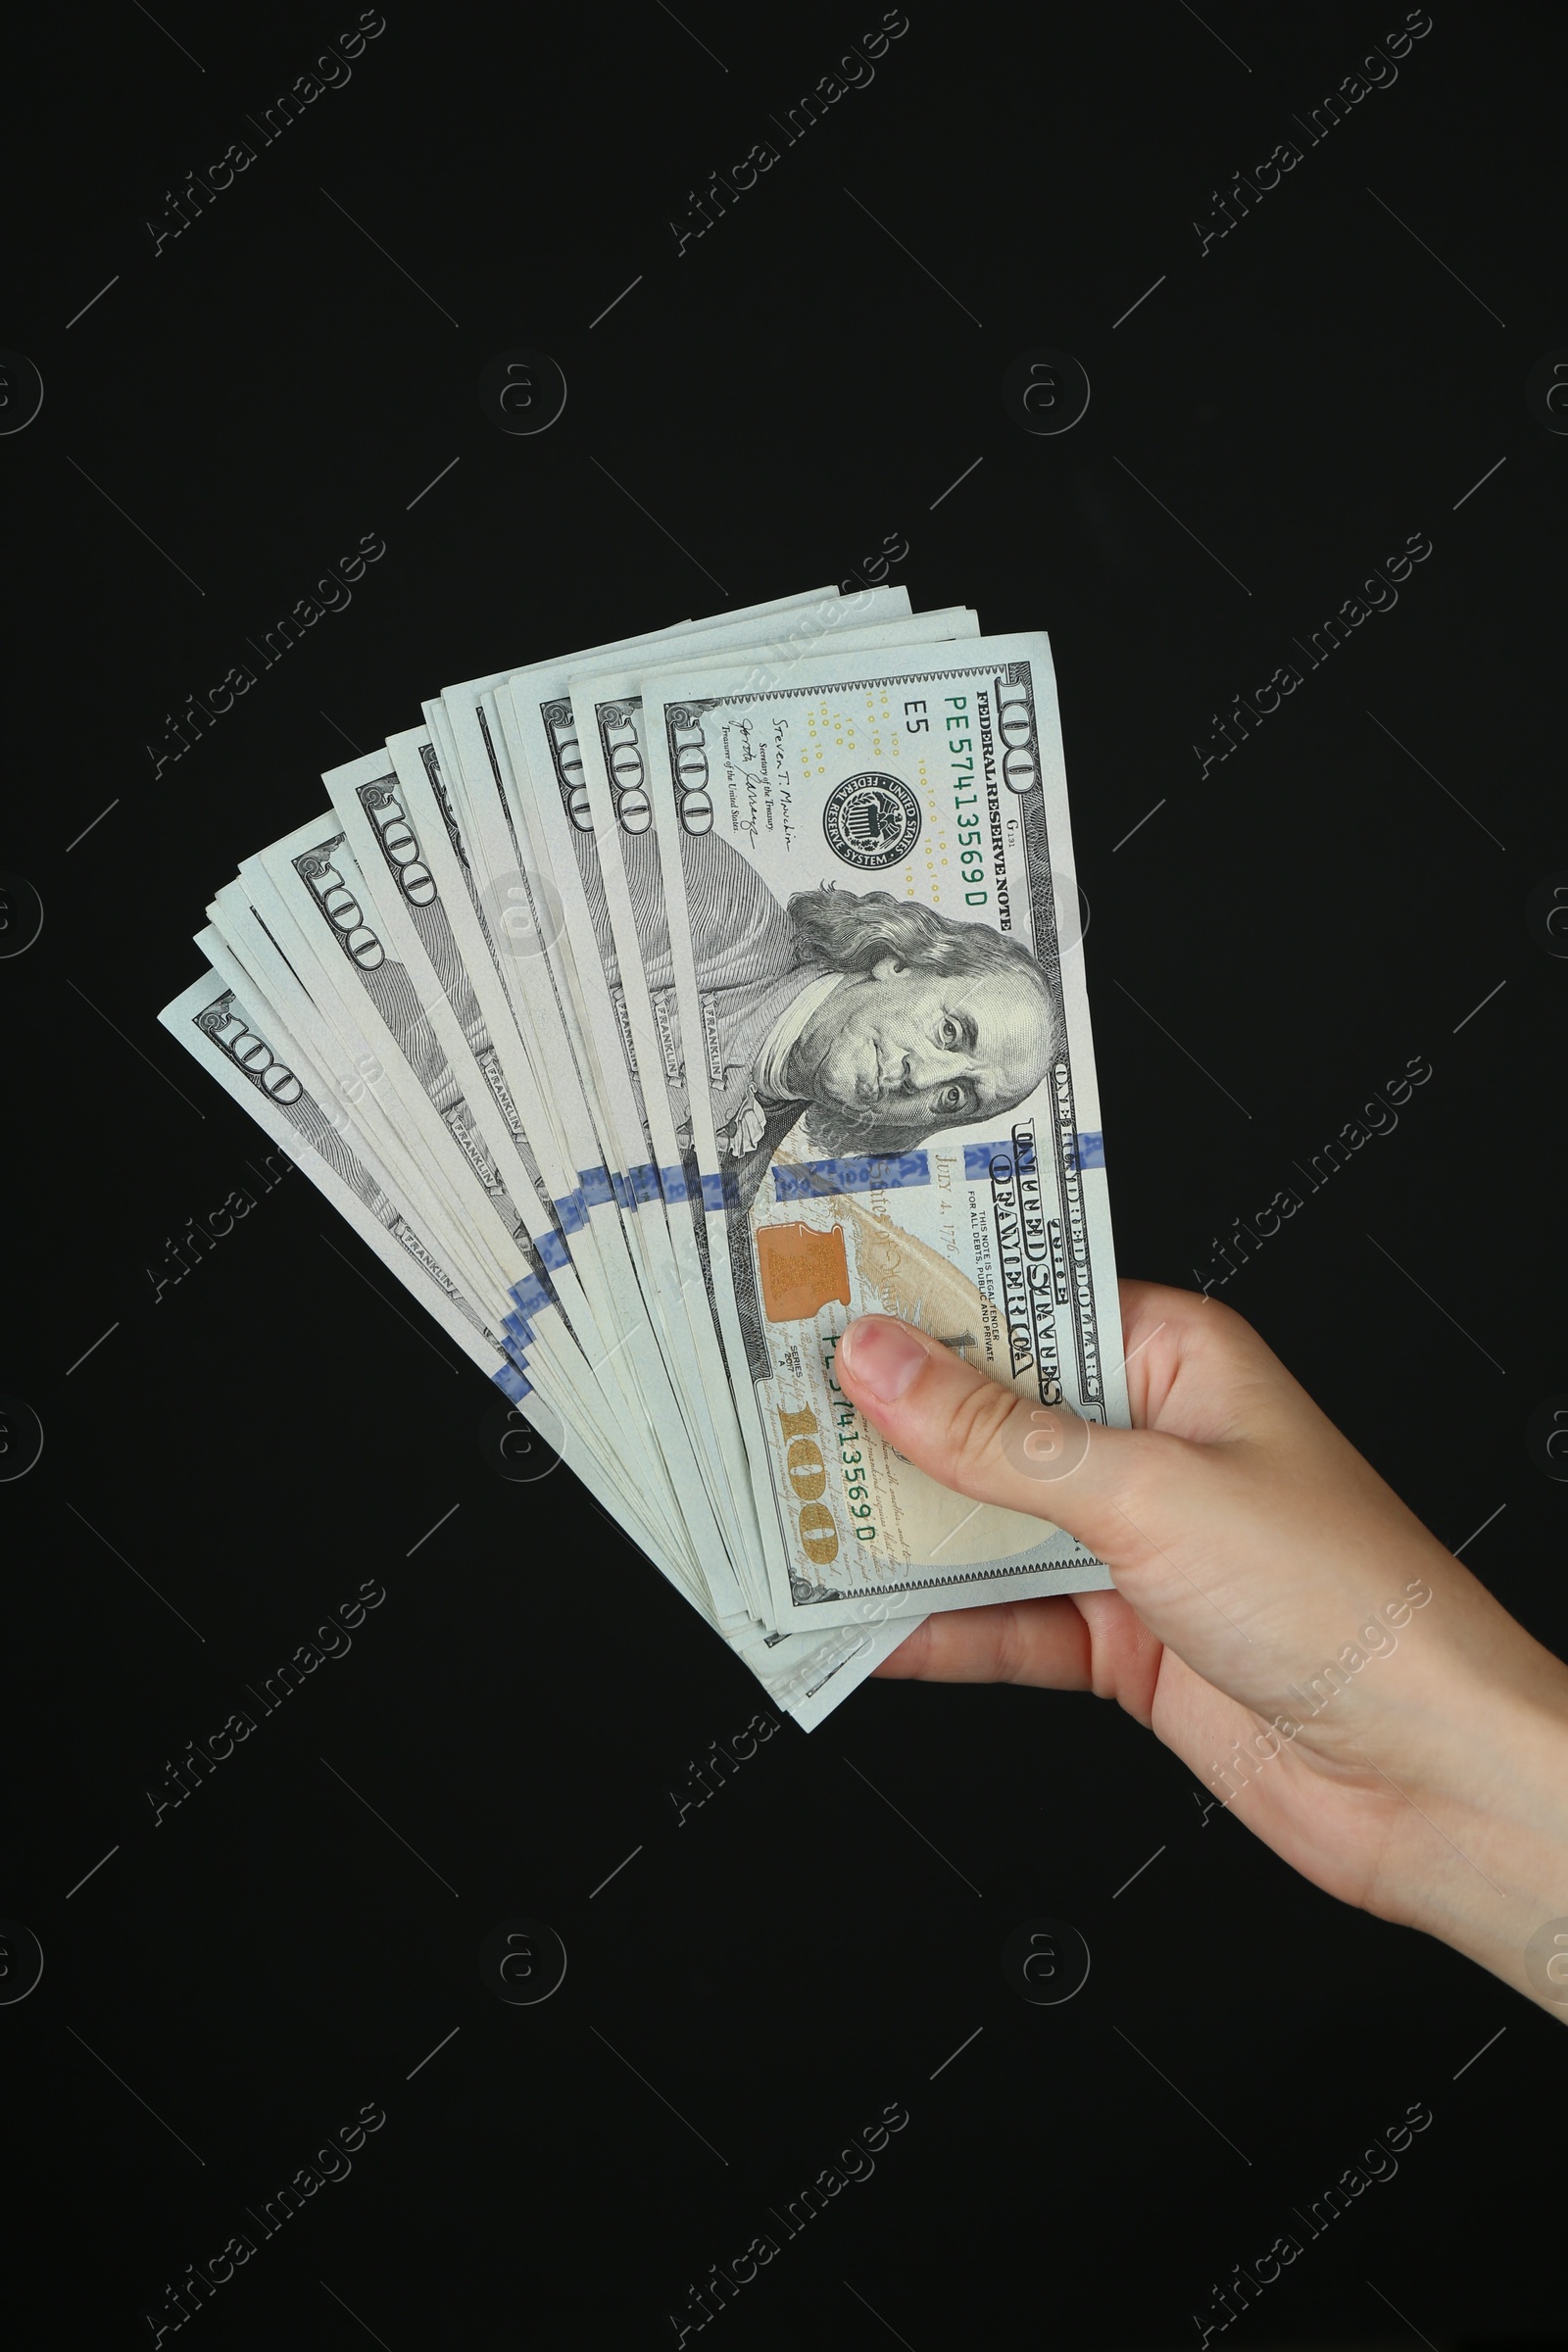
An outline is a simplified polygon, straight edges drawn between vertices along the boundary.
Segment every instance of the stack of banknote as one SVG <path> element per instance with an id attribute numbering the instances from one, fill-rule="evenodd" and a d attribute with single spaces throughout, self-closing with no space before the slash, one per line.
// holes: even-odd
<path id="1" fill-rule="evenodd" d="M 207 908 L 203 975 L 161 1014 L 164 1025 L 315 1183 L 358 1236 L 785 1707 L 809 1729 L 933 1610 L 1109 1584 L 1105 1569 L 1048 1515 L 1059 1446 L 1040 1447 L 1042 1517 L 972 1505 L 922 1475 L 864 1424 L 834 1376 L 837 1341 L 858 1312 L 905 1315 L 1035 1403 L 1124 1423 L 1125 1381 L 1055 681 L 1044 635 L 986 637 L 967 609 L 911 613 L 904 589 L 814 593 L 474 679 L 422 704 L 423 722 L 327 774 L 320 815 L 243 859 Z"/>

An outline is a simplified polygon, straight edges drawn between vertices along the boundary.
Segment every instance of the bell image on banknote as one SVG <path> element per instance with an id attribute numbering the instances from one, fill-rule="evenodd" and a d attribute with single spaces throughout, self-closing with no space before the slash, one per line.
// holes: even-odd
<path id="1" fill-rule="evenodd" d="M 967 1503 L 906 1461 L 857 1414 L 834 1374 L 842 1333 L 862 1312 L 898 1314 L 1029 1400 L 1092 1422 L 1127 1422 L 1115 1271 L 1055 678 L 1044 635 L 986 638 L 967 608 L 913 613 L 903 588 L 822 590 L 446 687 L 383 747 L 328 773 L 320 817 L 239 860 L 197 938 L 209 969 L 163 1016 L 166 1027 L 295 1159 L 357 1233 L 798 1722 L 811 1729 L 932 1611 L 1109 1585 L 1103 1565 L 1049 1520 Z"/>

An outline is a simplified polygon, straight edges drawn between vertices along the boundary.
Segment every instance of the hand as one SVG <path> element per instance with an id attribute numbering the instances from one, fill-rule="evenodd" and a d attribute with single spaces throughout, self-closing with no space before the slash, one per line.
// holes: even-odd
<path id="1" fill-rule="evenodd" d="M 907 1458 L 957 1493 L 1060 1524 L 1108 1565 L 1116 1589 L 931 1614 L 878 1672 L 941 1681 L 1009 1681 L 1111 1696 L 1159 1737 L 1264 1842 L 1319 1886 L 1383 1918 L 1429 1929 L 1568 2018 L 1568 1994 L 1524 1948 L 1545 1922 L 1568 1921 L 1568 1669 L 1536 1642 L 1416 1520 L 1239 1316 L 1210 1299 L 1139 1282 L 1120 1286 L 1133 1431 L 1109 1429 L 1029 1403 L 910 1326 L 879 1316 L 854 1323 L 837 1349 L 836 1375 L 851 1399 Z"/>

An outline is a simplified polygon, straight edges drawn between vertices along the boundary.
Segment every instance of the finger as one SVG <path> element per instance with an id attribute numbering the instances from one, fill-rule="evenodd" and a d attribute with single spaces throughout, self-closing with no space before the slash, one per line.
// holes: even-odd
<path id="1" fill-rule="evenodd" d="M 1066 1408 L 1045 1408 L 993 1381 L 937 1341 L 893 1318 L 865 1317 L 850 1325 L 836 1351 L 835 1374 L 851 1400 L 907 1460 L 958 1494 L 1063 1527 L 1110 1568 L 1117 1588 L 1157 1642 L 1167 1642 L 1207 1678 L 1226 1686 L 1255 1666 L 1260 1655 L 1245 1623 L 1267 1599 L 1267 1581 L 1214 1558 L 1215 1534 L 1235 1516 L 1236 1450 L 1144 1430 L 1121 1430 L 1084 1421 Z"/>
<path id="2" fill-rule="evenodd" d="M 1148 1543 L 1138 1532 L 1143 1511 L 1126 1509 L 1125 1498 L 1152 1481 L 1169 1503 L 1171 1488 L 1191 1483 L 1190 1457 L 1201 1449 L 1149 1431 L 1124 1431 L 1082 1419 L 1065 1407 L 1047 1408 L 1002 1386 L 942 1344 L 896 1318 L 869 1315 L 851 1324 L 839 1344 L 834 1370 L 847 1395 L 902 1454 L 944 1485 L 977 1501 L 1035 1516 L 1063 1527 L 1113 1567 L 1147 1557 Z"/>
<path id="3" fill-rule="evenodd" d="M 1148 1727 L 1160 1671 L 1161 1645 L 1119 1593 L 1102 1591 L 932 1613 L 876 1671 L 886 1678 L 954 1682 L 1005 1682 L 1057 1690 L 1087 1691 L 1114 1699 Z"/>
<path id="4" fill-rule="evenodd" d="M 952 1682 L 1005 1682 L 1069 1690 L 1085 1690 L 1093 1687 L 1090 1629 L 1068 1595 L 932 1613 L 875 1671 L 884 1678 Z"/>

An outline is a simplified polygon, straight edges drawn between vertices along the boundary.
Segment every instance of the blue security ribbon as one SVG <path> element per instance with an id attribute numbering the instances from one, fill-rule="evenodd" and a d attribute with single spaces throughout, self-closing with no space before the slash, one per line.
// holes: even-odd
<path id="1" fill-rule="evenodd" d="M 774 1165 L 772 1170 L 776 1200 L 783 1202 L 814 1198 L 823 1193 L 851 1193 L 930 1185 L 931 1175 L 928 1155 L 922 1151 L 900 1155 L 860 1155 L 812 1161 L 796 1168 Z"/>

